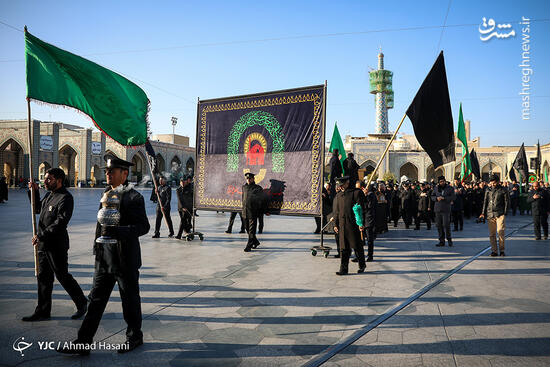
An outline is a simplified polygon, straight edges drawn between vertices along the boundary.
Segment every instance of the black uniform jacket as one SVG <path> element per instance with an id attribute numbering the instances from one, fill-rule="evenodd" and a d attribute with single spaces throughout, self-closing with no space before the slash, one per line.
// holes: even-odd
<path id="1" fill-rule="evenodd" d="M 111 272 L 125 272 L 138 270 L 141 266 L 141 255 L 139 237 L 149 232 L 150 226 L 146 213 L 144 199 L 142 194 L 124 184 L 119 210 L 121 215 L 119 226 L 115 227 L 114 232 L 114 236 L 119 242 L 115 245 L 105 245 L 94 243 L 94 253 L 96 256 L 96 266 L 104 267 Z M 101 234 L 101 225 L 97 222 L 95 238 L 97 239 Z M 109 185 L 104 192 L 111 190 Z"/>
<path id="2" fill-rule="evenodd" d="M 413 190 L 409 188 L 408 190 L 404 190 L 400 193 L 401 207 L 404 212 L 408 213 L 412 213 L 416 212 L 417 209 L 416 204 L 416 194 Z"/>
<path id="3" fill-rule="evenodd" d="M 550 211 L 550 198 L 548 192 L 544 189 L 539 188 L 539 190 L 530 190 L 528 195 L 527 202 L 531 204 L 531 211 L 533 216 L 537 216 L 543 215 Z M 534 194 L 538 194 L 540 196 L 537 200 L 533 198 Z"/>
<path id="4" fill-rule="evenodd" d="M 424 189 L 419 193 L 418 198 L 418 211 L 423 212 L 425 212 L 431 209 L 431 194 L 430 190 L 426 189 Z M 424 196 L 421 195 L 424 194 Z"/>
<path id="5" fill-rule="evenodd" d="M 160 199 L 160 203 L 164 209 L 169 211 L 171 207 L 170 202 L 171 204 L 171 187 L 167 185 L 160 185 L 162 186 L 158 186 L 158 191 Z M 157 208 L 160 209 L 160 205 L 157 201 Z"/>
<path id="6" fill-rule="evenodd" d="M 39 239 L 38 250 L 46 250 L 50 251 L 59 250 L 69 250 L 69 238 L 67 230 L 67 226 L 72 216 L 74 205 L 73 197 L 64 186 L 52 192 L 47 192 L 42 200 L 39 199 L 39 191 L 35 190 L 35 212 L 40 214 L 37 233 Z"/>
<path id="7" fill-rule="evenodd" d="M 262 187 L 254 183 L 255 184 L 246 184 L 242 186 L 242 217 L 251 219 L 256 218 L 263 214 L 266 209 L 267 200 Z"/>
<path id="8" fill-rule="evenodd" d="M 364 215 L 364 227 L 374 227 L 376 222 L 376 211 L 378 202 L 376 195 L 372 192 L 368 192 L 364 200 L 364 205 L 363 209 Z"/>
<path id="9" fill-rule="evenodd" d="M 193 206 L 193 194 L 192 187 L 189 183 L 185 187 L 179 186 L 176 190 L 177 197 L 178 201 L 178 210 L 181 211 L 185 208 L 186 209 L 191 213 Z"/>
<path id="10" fill-rule="evenodd" d="M 338 233 L 340 246 L 344 245 L 344 241 L 348 241 L 352 245 L 360 243 L 360 233 L 353 210 L 353 205 L 358 204 L 362 207 L 364 207 L 364 195 L 361 190 L 353 188 L 348 188 L 348 189 L 337 194 L 333 203 L 333 211 L 332 215 L 335 221 L 335 225 L 338 229 Z"/>

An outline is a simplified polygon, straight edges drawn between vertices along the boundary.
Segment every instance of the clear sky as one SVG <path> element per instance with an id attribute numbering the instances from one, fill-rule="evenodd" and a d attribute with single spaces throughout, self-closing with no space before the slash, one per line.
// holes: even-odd
<path id="1" fill-rule="evenodd" d="M 89 59 L 124 75 L 144 89 L 151 102 L 150 120 L 153 133 L 172 133 L 171 116 L 178 117 L 177 133 L 195 138 L 197 98 L 206 99 L 327 83 L 327 136 L 329 140 L 336 120 L 342 135 L 364 136 L 374 132 L 374 96 L 369 94 L 368 67 L 376 67 L 379 45 L 385 56 L 385 68 L 394 71 L 395 108 L 389 112 L 390 131 L 396 127 L 437 56 L 439 48 L 444 50 L 455 128 L 458 120 L 459 102 L 463 103 L 464 118 L 472 120 L 472 136 L 481 136 L 481 146 L 533 144 L 550 142 L 550 0 L 510 1 L 449 0 L 427 1 L 238 1 L 24 1 L 0 0 L 0 119 L 26 119 L 24 47 L 23 25 L 27 25 L 30 32 L 45 41 Z M 534 73 L 529 76 L 530 120 L 522 120 L 522 67 L 522 17 L 531 19 L 529 29 L 529 63 Z M 46 121 L 58 121 L 92 128 L 92 122 L 74 111 L 31 104 L 32 117 Z M 482 41 L 479 29 L 483 18 L 495 20 L 496 24 L 511 24 L 516 36 Z M 402 133 L 413 133 L 408 118 L 402 128 Z"/>

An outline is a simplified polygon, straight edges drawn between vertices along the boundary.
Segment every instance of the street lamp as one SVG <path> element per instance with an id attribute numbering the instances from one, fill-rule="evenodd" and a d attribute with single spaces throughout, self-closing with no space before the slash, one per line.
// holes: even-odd
<path id="1" fill-rule="evenodd" d="M 175 144 L 175 127 L 177 124 L 177 117 L 173 117 L 172 116 L 171 121 L 173 128 L 173 136 L 172 143 Z"/>

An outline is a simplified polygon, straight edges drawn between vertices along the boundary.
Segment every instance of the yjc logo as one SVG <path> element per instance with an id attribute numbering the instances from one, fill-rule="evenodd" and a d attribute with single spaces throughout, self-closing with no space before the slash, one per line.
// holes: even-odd
<path id="1" fill-rule="evenodd" d="M 24 356 L 23 350 L 24 351 L 30 347 L 31 347 L 33 343 L 29 343 L 24 341 L 24 337 L 19 337 L 13 344 L 13 349 L 16 351 L 20 352 L 21 356 Z"/>

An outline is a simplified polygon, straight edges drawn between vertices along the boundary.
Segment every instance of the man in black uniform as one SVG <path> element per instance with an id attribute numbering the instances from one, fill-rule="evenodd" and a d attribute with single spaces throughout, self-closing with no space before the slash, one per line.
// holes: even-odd
<path id="1" fill-rule="evenodd" d="M 407 230 L 412 223 L 417 210 L 416 205 L 416 198 L 415 193 L 410 187 L 410 183 L 406 181 L 403 185 L 403 190 L 400 194 L 401 210 L 401 215 L 405 224 Z"/>
<path id="2" fill-rule="evenodd" d="M 142 264 L 139 237 L 146 234 L 150 228 L 149 222 L 146 214 L 144 199 L 141 194 L 128 185 L 127 179 L 129 168 L 133 164 L 111 155 L 106 155 L 106 178 L 108 186 L 104 192 L 113 190 L 119 194 L 120 202 L 119 208 L 120 216 L 119 226 L 103 226 L 97 223 L 95 237 L 107 236 L 117 240 L 116 244 L 107 244 L 94 242 L 95 266 L 92 288 L 89 295 L 90 302 L 86 315 L 78 332 L 78 338 L 68 346 L 61 347 L 57 350 L 62 353 L 87 355 L 90 351 L 89 346 L 96 332 L 114 286 L 117 282 L 122 304 L 123 317 L 127 324 L 126 337 L 126 345 L 117 351 L 121 353 L 128 352 L 143 344 L 141 303 L 139 292 L 139 269 Z"/>
<path id="3" fill-rule="evenodd" d="M 74 204 L 73 198 L 63 185 L 65 174 L 61 168 L 51 168 L 45 174 L 44 183 L 48 192 L 41 202 L 39 196 L 38 185 L 29 183 L 29 188 L 34 185 L 35 201 L 35 212 L 40 214 L 37 235 L 33 237 L 32 242 L 34 246 L 38 246 L 38 274 L 37 278 L 38 288 L 38 304 L 33 314 L 22 318 L 22 321 L 40 321 L 49 319 L 52 305 L 52 294 L 54 275 L 69 295 L 77 307 L 77 312 L 71 318 L 79 318 L 86 313 L 87 301 L 78 283 L 68 271 L 68 260 L 69 238 L 67 230 L 67 226 L 72 216 Z"/>
<path id="4" fill-rule="evenodd" d="M 364 227 L 358 227 L 353 207 L 357 204 L 362 208 L 364 206 L 363 202 L 364 194 L 358 189 L 349 185 L 349 177 L 346 176 L 336 179 L 343 190 L 336 195 L 333 205 L 334 230 L 338 235 L 338 242 L 340 247 L 341 257 L 341 261 L 340 270 L 335 274 L 340 275 L 344 275 L 348 274 L 348 270 L 349 260 L 352 248 L 354 249 L 359 263 L 358 273 L 363 273 L 366 267 L 363 245 L 360 234 Z"/>
<path id="5" fill-rule="evenodd" d="M 250 252 L 252 248 L 256 248 L 261 244 L 256 237 L 257 218 L 264 213 L 265 207 L 265 201 L 263 189 L 259 185 L 255 184 L 255 178 L 253 173 L 249 172 L 245 174 L 247 183 L 242 186 L 242 217 L 246 224 L 245 228 L 246 228 L 248 235 L 248 241 L 244 251 L 246 252 Z"/>
<path id="6" fill-rule="evenodd" d="M 330 173 L 330 180 L 331 188 L 330 195 L 334 198 L 336 194 L 336 178 L 341 177 L 343 172 L 342 169 L 342 164 L 339 157 L 339 153 L 338 149 L 334 149 L 331 157 L 329 161 Z"/>
<path id="7" fill-rule="evenodd" d="M 548 237 L 548 216 L 550 213 L 550 196 L 546 190 L 540 187 L 539 182 L 535 181 L 532 186 L 532 188 L 529 192 L 527 202 L 531 204 L 531 211 L 533 218 L 534 224 L 535 240 L 541 240 L 541 225 L 542 227 L 545 241 Z"/>
<path id="8" fill-rule="evenodd" d="M 363 210 L 364 212 L 364 224 L 367 243 L 367 262 L 373 262 L 373 254 L 375 234 L 374 231 L 377 219 L 376 213 L 378 205 L 377 196 L 376 198 L 375 190 L 376 184 L 371 183 L 366 191 Z M 383 220 L 386 220 L 385 215 Z"/>
<path id="9" fill-rule="evenodd" d="M 229 234 L 232 233 L 232 228 L 237 215 L 238 214 L 241 220 L 241 228 L 239 233 L 245 233 L 245 221 L 243 220 L 242 213 L 240 212 L 231 212 L 228 226 L 227 230 L 224 232 Z"/>
<path id="10" fill-rule="evenodd" d="M 178 211 L 180 218 L 180 223 L 178 232 L 175 238 L 181 239 L 183 232 L 188 233 L 191 231 L 192 227 L 191 223 L 193 206 L 193 194 L 191 182 L 191 177 L 185 176 L 180 180 L 180 185 L 176 190 L 177 197 L 178 201 Z"/>
<path id="11" fill-rule="evenodd" d="M 350 177 L 350 186 L 355 187 L 356 182 L 358 179 L 358 171 L 360 167 L 357 163 L 354 158 L 354 154 L 350 152 L 345 160 L 344 159 L 343 166 L 343 174 Z"/>
<path id="12" fill-rule="evenodd" d="M 160 202 L 158 202 L 156 194 L 153 196 L 154 200 L 153 201 L 157 202 L 156 219 L 155 228 L 155 232 L 152 238 L 160 238 L 160 228 L 163 215 L 163 211 L 167 222 L 169 231 L 169 237 L 173 237 L 174 233 L 173 226 L 170 213 L 171 208 L 170 204 L 171 200 L 171 187 L 166 184 L 166 180 L 164 177 L 160 177 L 159 182 L 158 191 Z"/>
<path id="13" fill-rule="evenodd" d="M 429 231 L 431 228 L 431 194 L 429 187 L 425 181 L 421 185 L 421 190 L 419 194 L 418 203 L 418 214 L 416 218 L 415 225 L 415 229 L 419 231 L 420 227 L 421 221 L 425 221 Z"/>

